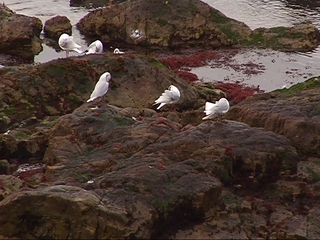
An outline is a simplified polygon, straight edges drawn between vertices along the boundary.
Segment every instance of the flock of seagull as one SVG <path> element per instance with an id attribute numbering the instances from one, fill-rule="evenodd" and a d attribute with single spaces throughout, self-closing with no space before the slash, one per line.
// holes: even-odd
<path id="1" fill-rule="evenodd" d="M 97 40 L 93 42 L 89 45 L 87 50 L 83 51 L 81 50 L 81 46 L 74 42 L 73 37 L 63 32 L 59 38 L 58 43 L 62 50 L 66 51 L 66 57 L 69 57 L 69 52 L 73 51 L 79 53 L 84 54 L 88 54 L 103 53 L 103 45 L 101 41 Z M 214 103 L 208 102 L 205 103 L 205 108 L 204 112 L 206 116 L 202 118 L 203 120 L 210 119 L 219 118 L 223 115 L 229 111 L 230 105 L 226 98 L 222 98 Z M 179 90 L 175 85 L 170 85 L 168 89 L 164 91 L 160 97 L 156 99 L 154 105 L 159 104 L 157 110 L 161 109 L 163 106 L 176 104 L 179 100 L 181 95 Z M 109 83 L 111 79 L 111 74 L 108 72 L 104 72 L 100 77 L 96 85 L 87 102 L 91 102 L 98 98 L 102 101 L 103 97 L 108 91 L 109 87 Z M 139 33 L 138 29 L 132 32 L 132 38 L 136 38 Z M 114 54 L 125 54 L 117 48 L 116 48 L 114 50 Z"/>

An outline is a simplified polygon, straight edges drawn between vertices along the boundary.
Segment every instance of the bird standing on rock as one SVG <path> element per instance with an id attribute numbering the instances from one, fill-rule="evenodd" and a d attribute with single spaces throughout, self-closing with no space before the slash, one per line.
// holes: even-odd
<path id="1" fill-rule="evenodd" d="M 59 47 L 63 50 L 66 51 L 66 57 L 69 57 L 69 53 L 70 51 L 74 51 L 80 53 L 82 53 L 81 48 L 81 46 L 75 43 L 72 36 L 67 35 L 69 34 L 64 33 L 60 35 L 58 42 Z"/>
<path id="2" fill-rule="evenodd" d="M 90 44 L 86 53 L 87 54 L 102 53 L 103 51 L 103 45 L 101 41 L 99 40 L 97 40 L 95 41 Z"/>
<path id="3" fill-rule="evenodd" d="M 90 97 L 87 101 L 88 102 L 94 101 L 97 98 L 101 97 L 101 101 L 103 101 L 103 96 L 107 93 L 109 86 L 109 82 L 111 79 L 111 75 L 109 72 L 105 72 L 100 76 L 99 80 L 96 84 L 94 89 Z"/>
<path id="4" fill-rule="evenodd" d="M 228 100 L 225 98 L 221 98 L 220 100 L 215 102 L 216 103 L 206 102 L 205 104 L 205 108 L 204 113 L 205 111 L 206 116 L 202 118 L 203 120 L 216 118 L 217 117 L 221 118 L 220 117 L 229 111 L 230 106 Z"/>
<path id="5" fill-rule="evenodd" d="M 162 94 L 155 102 L 153 105 L 157 104 L 161 103 L 160 104 L 157 108 L 158 110 L 162 107 L 167 104 L 174 104 L 178 102 L 180 98 L 180 92 L 178 88 L 173 85 L 170 85 L 167 91 L 166 89 Z"/>

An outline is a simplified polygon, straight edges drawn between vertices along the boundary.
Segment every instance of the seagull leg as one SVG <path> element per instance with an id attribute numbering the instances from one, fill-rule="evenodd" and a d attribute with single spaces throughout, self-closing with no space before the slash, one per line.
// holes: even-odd
<path id="1" fill-rule="evenodd" d="M 69 52 L 70 51 L 66 50 L 66 58 L 70 57 L 69 56 Z"/>

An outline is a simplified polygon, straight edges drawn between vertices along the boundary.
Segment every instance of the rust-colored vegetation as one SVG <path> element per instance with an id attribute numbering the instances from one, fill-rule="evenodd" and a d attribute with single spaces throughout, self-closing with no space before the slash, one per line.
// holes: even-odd
<path id="1" fill-rule="evenodd" d="M 169 57 L 164 58 L 160 59 L 161 63 L 171 69 L 183 79 L 190 84 L 192 84 L 199 80 L 197 75 L 190 72 L 190 68 L 201 67 L 209 64 L 209 61 L 214 60 L 220 63 L 222 63 L 230 60 L 233 56 L 239 52 L 239 50 L 235 50 L 227 51 L 222 50 L 220 51 L 212 51 L 198 52 L 179 56 Z M 245 84 L 228 82 L 216 82 L 215 87 L 225 92 L 226 92 L 228 100 L 235 104 L 239 103 L 248 97 L 257 94 L 264 92 L 258 88 L 260 86 L 250 86 Z M 248 74 L 256 74 L 260 71 L 254 70 L 257 66 L 250 62 L 251 63 L 236 66 L 239 71 L 245 71 L 242 69 L 247 69 L 246 72 Z"/>
<path id="2" fill-rule="evenodd" d="M 232 102 L 234 104 L 236 104 L 242 101 L 248 97 L 251 96 L 265 92 L 262 90 L 260 90 L 259 86 L 249 86 L 244 84 L 227 82 L 219 82 L 215 84 L 215 87 L 224 91 L 227 95 L 228 100 Z"/>

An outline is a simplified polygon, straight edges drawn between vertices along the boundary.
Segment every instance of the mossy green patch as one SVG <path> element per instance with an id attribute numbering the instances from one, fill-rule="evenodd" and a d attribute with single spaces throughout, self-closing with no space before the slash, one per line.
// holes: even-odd
<path id="1" fill-rule="evenodd" d="M 72 177 L 79 182 L 84 183 L 88 181 L 94 177 L 94 175 L 92 173 L 88 172 L 82 172 L 84 173 L 74 174 L 70 177 Z"/>
<path id="2" fill-rule="evenodd" d="M 315 106 L 317 107 L 314 107 L 310 113 L 308 113 L 308 117 L 320 116 L 320 106 Z"/>
<path id="3" fill-rule="evenodd" d="M 124 126 L 131 125 L 133 122 L 134 121 L 128 118 L 120 117 L 114 117 L 115 124 L 118 126 Z"/>
<path id="4" fill-rule="evenodd" d="M 89 147 L 85 150 L 84 150 L 82 154 L 85 156 L 87 156 L 87 157 L 92 155 L 95 149 L 93 146 L 87 146 Z"/>
<path id="5" fill-rule="evenodd" d="M 210 13 L 211 19 L 214 23 L 219 24 L 224 24 L 229 22 L 231 20 L 229 19 L 225 16 L 219 12 L 213 9 L 210 9 Z"/>
<path id="6" fill-rule="evenodd" d="M 312 168 L 308 167 L 307 166 L 306 170 L 310 175 L 314 181 L 318 181 L 320 180 L 320 176 L 319 172 L 314 171 Z"/>
<path id="7" fill-rule="evenodd" d="M 278 27 L 270 28 L 270 32 L 278 34 L 280 36 L 284 36 L 286 34 L 287 30 L 287 28 L 282 26 Z"/>
<path id="8" fill-rule="evenodd" d="M 198 10 L 197 11 L 197 7 L 192 0 L 189 0 L 188 6 L 188 10 L 194 15 L 196 14 Z"/>
<path id="9" fill-rule="evenodd" d="M 7 109 L 3 109 L 2 112 L 6 115 L 13 115 L 17 113 L 16 109 L 14 108 L 5 108 Z"/>
<path id="10" fill-rule="evenodd" d="M 29 138 L 30 136 L 27 134 L 22 132 L 18 132 L 14 134 L 15 139 L 16 138 L 25 140 Z"/>
<path id="11" fill-rule="evenodd" d="M 159 18 L 156 22 L 158 25 L 162 27 L 168 24 L 168 22 L 166 20 Z"/>
<path id="12" fill-rule="evenodd" d="M 273 92 L 288 94 L 292 94 L 305 90 L 311 89 L 315 89 L 320 88 L 320 79 L 319 77 L 316 77 L 312 78 L 307 80 L 307 81 L 300 83 L 298 83 L 294 85 L 287 89 L 278 89 Z"/>
<path id="13" fill-rule="evenodd" d="M 82 103 L 83 101 L 77 96 L 72 93 L 69 93 L 67 97 L 71 102 L 76 103 Z"/>
<path id="14" fill-rule="evenodd" d="M 163 213 L 168 212 L 168 210 L 173 203 L 174 202 L 173 199 L 169 198 L 163 198 L 161 199 L 155 200 L 153 203 L 153 205 L 155 208 L 159 210 L 159 212 L 163 214 Z"/>
<path id="15" fill-rule="evenodd" d="M 159 60 L 152 58 L 150 58 L 151 63 L 152 63 L 158 67 L 164 68 L 168 68 L 166 66 L 162 64 Z"/>

